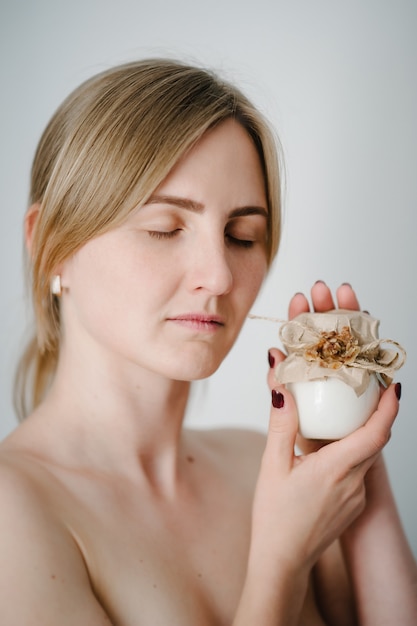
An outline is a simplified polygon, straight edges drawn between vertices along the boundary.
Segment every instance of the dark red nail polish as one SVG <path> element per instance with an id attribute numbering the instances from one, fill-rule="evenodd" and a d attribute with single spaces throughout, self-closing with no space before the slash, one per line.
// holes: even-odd
<path id="1" fill-rule="evenodd" d="M 402 391 L 402 387 L 400 382 L 399 382 L 395 384 L 395 393 L 398 400 L 400 400 Z"/>
<path id="2" fill-rule="evenodd" d="M 369 311 L 367 310 L 363 310 L 363 313 L 369 315 L 370 315 Z"/>
<path id="3" fill-rule="evenodd" d="M 319 283 L 324 284 L 326 283 L 322 280 L 318 280 L 314 283 L 316 284 L 314 285 L 321 284 Z"/>
<path id="4" fill-rule="evenodd" d="M 270 368 L 273 368 L 275 364 L 275 359 L 272 354 L 268 350 L 268 361 Z"/>
<path id="5" fill-rule="evenodd" d="M 347 286 L 351 288 L 351 284 L 347 282 L 343 282 L 342 285 L 343 286 Z"/>
<path id="6" fill-rule="evenodd" d="M 283 407 L 284 405 L 284 397 L 282 393 L 275 390 L 272 390 L 272 403 L 274 407 L 279 409 Z"/>

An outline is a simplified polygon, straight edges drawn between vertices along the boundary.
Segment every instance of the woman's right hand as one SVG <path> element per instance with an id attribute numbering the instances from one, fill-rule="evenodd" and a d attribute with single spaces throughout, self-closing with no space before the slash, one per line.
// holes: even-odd
<path id="1" fill-rule="evenodd" d="M 365 425 L 344 439 L 330 443 L 309 454 L 297 456 L 294 451 L 298 425 L 297 411 L 293 397 L 283 386 L 276 386 L 272 391 L 273 404 L 271 411 L 266 447 L 263 457 L 255 495 L 253 513 L 252 558 L 258 555 L 273 567 L 287 566 L 295 571 L 299 568 L 309 570 L 321 554 L 351 523 L 361 512 L 365 505 L 365 491 L 364 476 L 390 438 L 391 428 L 398 411 L 398 402 L 393 385 L 382 394 L 377 410 Z"/>

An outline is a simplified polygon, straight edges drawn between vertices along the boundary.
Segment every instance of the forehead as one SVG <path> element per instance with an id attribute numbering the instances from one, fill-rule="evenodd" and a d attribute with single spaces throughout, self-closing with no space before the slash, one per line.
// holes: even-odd
<path id="1" fill-rule="evenodd" d="M 214 195 L 217 190 L 234 197 L 236 202 L 242 201 L 260 204 L 266 204 L 265 186 L 265 179 L 259 155 L 252 139 L 249 134 L 240 123 L 232 119 L 228 119 L 205 133 L 201 139 L 179 160 L 155 191 L 156 194 L 167 193 L 178 194 L 188 196 L 192 191 L 197 192 L 197 186 Z M 205 199 L 191 196 L 198 202 Z"/>

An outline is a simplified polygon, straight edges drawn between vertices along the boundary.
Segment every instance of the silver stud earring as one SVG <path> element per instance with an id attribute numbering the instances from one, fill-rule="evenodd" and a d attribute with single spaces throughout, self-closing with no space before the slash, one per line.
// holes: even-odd
<path id="1" fill-rule="evenodd" d="M 59 275 L 54 275 L 51 280 L 51 284 L 50 287 L 52 295 L 61 296 L 62 291 L 61 282 L 61 276 Z"/>

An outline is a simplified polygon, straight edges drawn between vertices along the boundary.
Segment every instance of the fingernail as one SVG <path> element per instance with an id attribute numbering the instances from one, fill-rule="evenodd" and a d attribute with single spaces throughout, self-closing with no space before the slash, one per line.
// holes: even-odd
<path id="1" fill-rule="evenodd" d="M 272 354 L 268 350 L 268 360 L 270 368 L 273 368 L 275 364 L 275 359 Z"/>
<path id="2" fill-rule="evenodd" d="M 402 391 L 402 387 L 400 382 L 397 382 L 395 385 L 395 393 L 398 400 L 400 400 Z"/>
<path id="3" fill-rule="evenodd" d="M 283 407 L 284 405 L 284 397 L 282 393 L 275 390 L 272 390 L 272 403 L 273 407 L 279 409 Z"/>
<path id="4" fill-rule="evenodd" d="M 322 280 L 317 280 L 315 283 L 316 285 L 322 283 L 320 284 L 324 284 L 326 283 Z"/>
<path id="5" fill-rule="evenodd" d="M 343 282 L 342 285 L 343 286 L 347 286 L 351 288 L 351 284 L 347 282 Z"/>
<path id="6" fill-rule="evenodd" d="M 370 315 L 369 311 L 367 310 L 363 310 L 363 313 L 369 315 Z"/>

